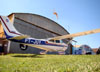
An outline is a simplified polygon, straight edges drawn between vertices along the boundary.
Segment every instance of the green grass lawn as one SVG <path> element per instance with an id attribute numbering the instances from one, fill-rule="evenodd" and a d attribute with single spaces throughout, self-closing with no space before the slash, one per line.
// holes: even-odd
<path id="1" fill-rule="evenodd" d="M 100 72 L 100 55 L 41 55 L 25 54 L 8 54 L 10 55 L 6 55 L 0 56 L 0 72 Z"/>

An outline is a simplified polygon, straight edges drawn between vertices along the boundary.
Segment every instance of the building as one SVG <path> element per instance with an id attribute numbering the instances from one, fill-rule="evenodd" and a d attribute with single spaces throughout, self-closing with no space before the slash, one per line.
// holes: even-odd
<path id="1" fill-rule="evenodd" d="M 77 46 L 73 46 L 72 50 L 72 54 L 94 54 L 94 52 L 93 52 L 91 47 L 87 45 L 75 45 Z"/>
<path id="2" fill-rule="evenodd" d="M 96 54 L 100 54 L 100 46 L 97 50 Z"/>
<path id="3" fill-rule="evenodd" d="M 7 54 L 8 50 L 7 52 L 8 48 L 8 43 L 9 45 L 8 41 L 5 40 L 5 36 L 4 33 L 3 28 L 0 23 L 0 54 L 3 54 L 1 53 L 6 54 Z"/>
<path id="4" fill-rule="evenodd" d="M 83 54 L 79 52 L 81 51 L 79 50 L 80 46 L 81 45 L 74 45 L 72 48 L 72 54 Z"/>
<path id="5" fill-rule="evenodd" d="M 36 14 L 24 13 L 13 13 L 9 15 L 8 16 L 13 23 L 15 27 L 19 32 L 24 34 L 29 35 L 34 38 L 43 39 L 52 37 L 59 36 L 67 34 L 69 34 L 69 32 L 67 31 L 61 26 L 52 20 L 42 16 Z M 41 50 L 36 48 L 30 47 L 28 47 L 28 49 L 24 51 L 20 49 L 19 44 L 20 43 L 11 42 L 7 42 L 8 48 L 6 48 L 8 53 L 33 53 L 38 54 Z M 67 51 L 65 52 L 68 54 L 72 53 L 71 52 L 71 49 L 72 45 L 70 44 L 69 43 L 69 47 Z M 67 43 L 68 40 L 66 39 L 62 41 L 66 42 L 64 43 Z M 0 32 L 3 33 L 3 32 L 4 31 Z M 1 45 L 3 44 L 2 42 Z"/>

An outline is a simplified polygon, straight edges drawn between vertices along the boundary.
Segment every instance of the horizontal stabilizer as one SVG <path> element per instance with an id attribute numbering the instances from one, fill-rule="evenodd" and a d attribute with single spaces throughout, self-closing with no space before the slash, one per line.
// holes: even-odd
<path id="1" fill-rule="evenodd" d="M 18 36 L 10 38 L 10 39 L 14 39 L 19 40 L 26 38 L 29 38 L 29 36 L 25 35 L 22 35 Z"/>

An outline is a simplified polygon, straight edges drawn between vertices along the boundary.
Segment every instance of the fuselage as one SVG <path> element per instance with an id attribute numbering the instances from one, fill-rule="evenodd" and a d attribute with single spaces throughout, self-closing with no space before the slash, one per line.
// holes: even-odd
<path id="1" fill-rule="evenodd" d="M 55 51 L 65 51 L 67 48 L 67 44 L 63 43 L 59 43 L 49 42 L 51 41 L 44 39 L 40 39 L 30 38 L 26 38 L 24 39 L 19 40 L 13 39 L 9 39 L 9 40 L 23 44 L 30 46 L 37 47 L 41 47 L 41 49 Z"/>

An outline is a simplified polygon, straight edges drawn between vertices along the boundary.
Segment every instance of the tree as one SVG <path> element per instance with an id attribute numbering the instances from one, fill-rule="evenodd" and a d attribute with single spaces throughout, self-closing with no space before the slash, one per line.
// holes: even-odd
<path id="1" fill-rule="evenodd" d="M 97 52 L 95 53 L 100 54 L 100 47 L 99 47 Z"/>

